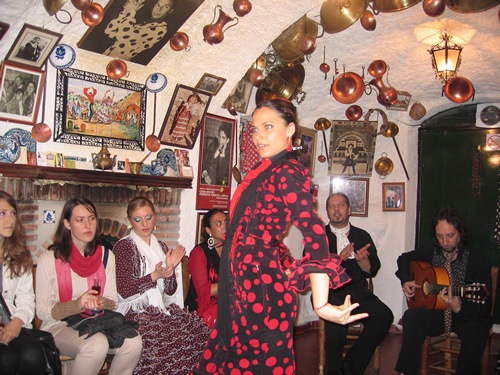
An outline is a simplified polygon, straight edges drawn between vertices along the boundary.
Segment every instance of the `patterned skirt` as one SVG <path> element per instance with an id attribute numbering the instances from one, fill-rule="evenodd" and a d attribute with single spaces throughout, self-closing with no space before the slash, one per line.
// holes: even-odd
<path id="1" fill-rule="evenodd" d="M 154 307 L 149 307 L 146 311 L 139 313 L 129 311 L 125 317 L 140 324 L 139 328 L 143 341 L 143 351 L 139 362 L 134 371 L 134 375 L 181 375 L 188 374 L 193 371 L 199 361 L 207 341 L 210 330 L 196 314 L 182 309 L 174 303 L 167 308 L 171 315 L 164 314 Z"/>

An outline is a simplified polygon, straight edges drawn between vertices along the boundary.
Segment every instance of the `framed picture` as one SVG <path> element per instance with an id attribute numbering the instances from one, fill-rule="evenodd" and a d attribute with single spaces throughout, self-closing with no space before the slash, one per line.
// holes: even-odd
<path id="1" fill-rule="evenodd" d="M 195 243 L 196 245 L 204 241 L 203 233 L 205 230 L 205 229 L 202 222 L 204 215 L 209 211 L 204 211 L 206 212 L 198 212 L 197 214 L 197 218 L 196 237 L 196 241 Z"/>
<path id="2" fill-rule="evenodd" d="M 144 150 L 145 137 L 146 95 L 145 85 L 123 80 L 113 80 L 106 76 L 74 69 L 57 69 L 56 86 L 54 140 L 59 142 L 79 145 L 94 146 L 108 145 L 108 147 L 132 150 Z"/>
<path id="3" fill-rule="evenodd" d="M 313 177 L 314 175 L 315 158 L 316 144 L 316 138 L 317 132 L 316 130 L 303 127 L 299 127 L 298 136 L 295 141 L 295 146 L 302 147 L 297 151 L 298 155 L 298 158 L 307 169 L 308 167 L 310 176 Z"/>
<path id="4" fill-rule="evenodd" d="M 217 94 L 226 81 L 226 79 L 208 73 L 204 73 L 204 74 L 200 80 L 197 84 L 195 88 L 209 93 L 214 96 Z"/>
<path id="5" fill-rule="evenodd" d="M 340 192 L 346 194 L 349 198 L 351 205 L 351 216 L 368 217 L 369 178 L 343 178 L 335 177 L 331 179 L 330 193 L 336 193 Z"/>
<path id="6" fill-rule="evenodd" d="M 383 211 L 405 211 L 405 182 L 399 183 L 382 183 L 382 193 Z"/>
<path id="7" fill-rule="evenodd" d="M 330 158 L 329 171 L 329 175 L 342 176 L 363 176 L 370 177 L 372 173 L 374 152 L 375 150 L 376 138 L 364 124 L 364 121 L 352 121 L 336 120 L 332 121 L 329 154 Z M 378 122 L 369 120 L 369 124 L 376 128 Z"/>
<path id="8" fill-rule="evenodd" d="M 6 57 L 6 61 L 9 61 L 38 68 L 41 68 L 47 60 L 50 54 L 62 37 L 62 34 L 56 33 L 42 28 L 27 24 L 24 24 Z"/>
<path id="9" fill-rule="evenodd" d="M 37 122 L 37 118 L 40 101 L 43 93 L 44 82 L 46 73 L 39 69 L 20 65 L 8 62 L 4 62 L 1 67 L 0 94 L 0 119 L 13 122 L 33 125 Z"/>
<path id="10" fill-rule="evenodd" d="M 10 26 L 9 24 L 0 21 L 0 40 L 1 40 L 8 30 Z"/>
<path id="11" fill-rule="evenodd" d="M 163 2 L 156 8 L 157 1 L 138 1 L 110 0 L 106 6 L 102 21 L 96 26 L 89 28 L 77 44 L 78 48 L 143 65 L 147 65 L 168 42 L 171 38 L 205 0 L 188 0 Z"/>
<path id="12" fill-rule="evenodd" d="M 200 90 L 183 85 L 177 84 L 161 129 L 159 137 L 162 144 L 171 145 L 185 148 L 192 149 L 195 143 L 200 130 L 203 119 L 211 100 L 212 96 L 209 94 Z"/>
<path id="13" fill-rule="evenodd" d="M 223 108 L 227 108 L 227 104 L 229 101 L 232 102 L 234 109 L 238 112 L 246 114 L 252 92 L 253 86 L 248 79 L 242 78 L 231 92 L 229 96 L 223 104 Z"/>
<path id="14" fill-rule="evenodd" d="M 207 113 L 204 118 L 201 133 L 201 139 L 199 165 L 197 181 L 197 189 L 196 210 L 209 210 L 213 208 L 228 210 L 231 190 L 232 174 L 231 175 L 232 166 L 233 150 L 236 120 Z"/>

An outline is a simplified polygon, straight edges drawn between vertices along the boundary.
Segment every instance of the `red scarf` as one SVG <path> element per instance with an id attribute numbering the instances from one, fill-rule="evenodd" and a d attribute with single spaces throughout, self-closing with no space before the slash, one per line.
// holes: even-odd
<path id="1" fill-rule="evenodd" d="M 72 290 L 71 269 L 79 276 L 83 278 L 86 278 L 89 291 L 92 287 L 94 279 L 101 279 L 101 294 L 103 294 L 106 280 L 106 275 L 102 259 L 103 254 L 102 250 L 102 246 L 98 245 L 94 254 L 88 257 L 84 257 L 75 245 L 72 242 L 72 251 L 70 257 L 69 262 L 64 262 L 60 259 L 55 259 L 55 264 L 57 276 L 60 302 L 70 301 L 72 297 Z"/>
<path id="2" fill-rule="evenodd" d="M 230 205 L 230 217 L 233 217 L 234 211 L 240 199 L 242 194 L 254 179 L 264 171 L 271 165 L 272 161 L 269 159 L 263 159 L 260 166 L 248 172 L 243 181 L 239 185 L 236 190 L 231 200 Z"/>

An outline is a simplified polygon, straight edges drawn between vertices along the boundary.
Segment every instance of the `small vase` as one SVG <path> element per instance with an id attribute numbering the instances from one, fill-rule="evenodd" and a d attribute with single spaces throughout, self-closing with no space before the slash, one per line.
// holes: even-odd
<path id="1" fill-rule="evenodd" d="M 224 32 L 231 27 L 236 25 L 239 21 L 237 17 L 232 18 L 223 11 L 221 6 L 217 5 L 214 9 L 214 19 L 215 21 L 216 10 L 219 9 L 219 17 L 217 22 L 207 25 L 203 29 L 204 41 L 210 44 L 218 44 L 222 42 L 224 38 Z M 230 25 L 224 30 L 224 26 L 231 21 L 236 21 L 234 24 Z"/>
<path id="2" fill-rule="evenodd" d="M 394 88 L 385 86 L 381 78 L 373 78 L 368 84 L 375 86 L 379 91 L 377 98 L 378 102 L 386 107 L 388 107 L 396 103 L 398 99 L 397 90 Z"/>

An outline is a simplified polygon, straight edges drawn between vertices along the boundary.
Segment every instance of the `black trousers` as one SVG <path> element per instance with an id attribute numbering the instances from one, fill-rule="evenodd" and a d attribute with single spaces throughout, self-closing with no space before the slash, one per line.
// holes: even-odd
<path id="1" fill-rule="evenodd" d="M 45 373 L 45 359 L 42 348 L 36 339 L 22 330 L 19 336 L 11 341 L 8 345 L 0 344 L 0 373 L 3 375 L 39 375 Z"/>
<path id="2" fill-rule="evenodd" d="M 426 336 L 437 336 L 444 333 L 444 312 L 436 310 L 428 310 L 425 308 L 413 308 L 407 310 L 403 316 L 403 340 L 396 367 L 396 371 L 402 372 L 406 375 L 418 375 L 420 367 L 421 353 L 422 346 Z M 452 322 L 452 331 L 456 333 L 461 340 L 461 347 L 457 363 L 456 375 L 481 375 L 481 359 L 489 336 L 490 326 L 489 322 L 479 319 L 470 318 L 466 320 L 461 319 L 454 315 Z"/>
<path id="3" fill-rule="evenodd" d="M 369 363 L 377 346 L 384 340 L 394 320 L 392 311 L 376 296 L 368 290 L 363 289 L 358 291 L 349 290 L 352 303 L 358 303 L 361 305 L 351 313 L 355 314 L 367 312 L 369 317 L 361 321 L 364 327 L 362 333 L 356 343 L 350 349 L 343 361 L 343 348 L 346 342 L 348 326 L 341 325 L 330 322 L 325 322 L 325 351 L 328 375 L 342 375 L 344 366 L 349 370 L 345 372 L 350 375 L 362 375 Z M 329 302 L 338 305 L 342 304 L 345 297 L 345 293 L 330 292 Z"/>

